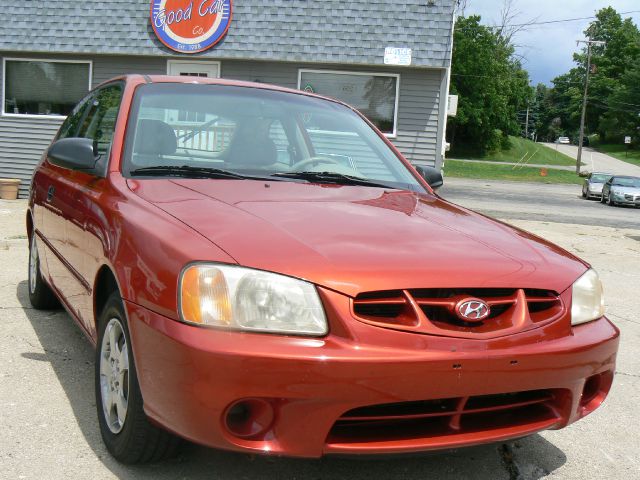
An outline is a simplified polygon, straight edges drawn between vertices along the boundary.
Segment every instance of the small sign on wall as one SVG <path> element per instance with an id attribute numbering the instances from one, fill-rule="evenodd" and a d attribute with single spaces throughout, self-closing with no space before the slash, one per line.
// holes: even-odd
<path id="1" fill-rule="evenodd" d="M 404 48 L 386 47 L 384 55 L 384 64 L 389 65 L 394 65 L 407 66 L 411 65 L 412 59 L 412 48 Z"/>
<path id="2" fill-rule="evenodd" d="M 447 108 L 447 115 L 451 117 L 455 117 L 457 115 L 458 105 L 458 95 L 449 95 L 448 97 Z"/>

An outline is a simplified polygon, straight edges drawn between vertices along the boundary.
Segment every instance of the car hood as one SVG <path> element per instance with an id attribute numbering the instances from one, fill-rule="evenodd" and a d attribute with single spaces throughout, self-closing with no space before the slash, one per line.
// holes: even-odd
<path id="1" fill-rule="evenodd" d="M 617 193 L 624 194 L 631 194 L 636 195 L 640 194 L 640 188 L 635 187 L 631 187 L 619 186 L 613 185 L 611 188 L 612 191 Z"/>
<path id="2" fill-rule="evenodd" d="M 358 186 L 319 185 L 304 183 L 243 180 L 158 179 L 136 180 L 127 181 L 132 191 L 192 228 L 224 250 L 241 265 L 295 276 L 352 296 L 365 291 L 413 288 L 474 288 L 491 287 L 548 289 L 561 292 L 571 285 L 587 268 L 580 260 L 553 244 L 427 194 Z"/>

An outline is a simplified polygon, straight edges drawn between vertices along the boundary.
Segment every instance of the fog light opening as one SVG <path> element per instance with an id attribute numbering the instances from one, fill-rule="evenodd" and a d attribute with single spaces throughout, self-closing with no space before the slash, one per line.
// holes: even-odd
<path id="1" fill-rule="evenodd" d="M 607 396 L 612 385 L 614 374 L 614 370 L 613 369 L 588 377 L 585 381 L 579 403 L 578 412 L 580 417 L 583 417 L 589 414 L 595 410 L 603 403 Z"/>
<path id="2" fill-rule="evenodd" d="M 274 410 L 272 406 L 268 401 L 261 399 L 245 399 L 233 403 L 227 409 L 224 415 L 224 424 L 228 432 L 237 437 L 249 439 L 259 437 L 266 433 L 272 425 L 274 418 Z"/>
<path id="3" fill-rule="evenodd" d="M 583 407 L 587 405 L 597 397 L 600 392 L 601 383 L 602 383 L 601 375 L 599 374 L 590 377 L 586 380 L 584 385 L 580 403 Z"/>

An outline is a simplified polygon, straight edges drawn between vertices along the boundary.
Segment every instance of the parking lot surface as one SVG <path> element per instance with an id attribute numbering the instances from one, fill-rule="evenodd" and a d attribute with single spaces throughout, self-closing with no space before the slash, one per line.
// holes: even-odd
<path id="1" fill-rule="evenodd" d="M 600 273 L 605 286 L 608 315 L 623 332 L 616 377 L 609 399 L 594 414 L 563 430 L 546 432 L 516 441 L 426 455 L 360 459 L 331 457 L 318 460 L 298 460 L 245 455 L 212 450 L 190 445 L 176 458 L 160 464 L 141 467 L 124 467 L 111 459 L 101 441 L 96 418 L 93 385 L 93 352 L 90 344 L 64 311 L 41 312 L 30 308 L 27 295 L 27 243 L 24 231 L 25 201 L 0 201 L 0 322 L 3 326 L 0 347 L 0 478 L 15 479 L 148 479 L 399 479 L 535 479 L 546 478 L 573 479 L 640 479 L 640 436 L 638 432 L 640 377 L 640 321 L 637 287 L 640 281 L 640 210 L 625 208 L 616 209 L 578 198 L 579 186 L 511 185 L 480 181 L 450 180 L 441 194 L 452 201 L 501 218 L 550 240 L 588 260 Z"/>

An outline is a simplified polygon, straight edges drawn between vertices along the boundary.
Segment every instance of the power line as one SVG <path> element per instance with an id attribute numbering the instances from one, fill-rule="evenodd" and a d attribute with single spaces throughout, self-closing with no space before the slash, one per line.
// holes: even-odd
<path id="1" fill-rule="evenodd" d="M 565 19 L 552 20 L 536 22 L 532 22 L 519 24 L 502 25 L 498 25 L 488 26 L 490 28 L 517 27 L 521 27 L 533 25 L 541 25 L 561 23 L 593 19 L 598 18 L 597 16 L 587 16 L 589 17 L 584 17 Z M 640 10 L 634 10 L 636 11 L 618 12 L 619 16 L 636 13 L 640 13 Z"/>
<path id="2" fill-rule="evenodd" d="M 640 113 L 639 110 L 624 109 L 619 107 L 610 106 L 610 105 L 602 101 L 591 98 L 589 100 L 590 104 L 598 108 L 601 108 L 612 111 L 630 113 L 636 114 Z"/>
<path id="3" fill-rule="evenodd" d="M 485 27 L 491 29 L 499 29 L 509 27 L 522 27 L 539 26 L 562 23 L 566 23 L 578 21 L 587 20 L 597 19 L 599 17 L 595 16 L 580 17 L 565 19 L 561 19 L 542 21 L 537 21 L 525 23 L 517 24 L 493 25 L 482 25 Z M 632 10 L 634 11 L 617 12 L 620 16 L 637 13 L 640 13 L 640 10 Z M 457 30 L 464 30 L 464 27 L 456 27 Z"/>
<path id="4" fill-rule="evenodd" d="M 451 76 L 462 77 L 484 78 L 494 78 L 497 76 L 493 75 L 486 75 L 466 74 L 462 74 L 452 73 Z"/>
<path id="5" fill-rule="evenodd" d="M 629 106 L 636 107 L 640 108 L 640 106 L 639 104 L 635 104 L 613 100 L 609 99 L 608 101 L 612 103 Z"/>

